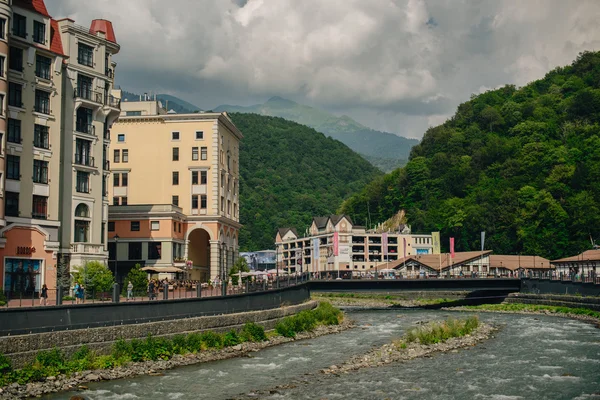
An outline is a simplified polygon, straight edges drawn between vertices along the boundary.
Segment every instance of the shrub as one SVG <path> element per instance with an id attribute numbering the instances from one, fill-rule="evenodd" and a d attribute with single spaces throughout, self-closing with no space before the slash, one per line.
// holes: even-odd
<path id="1" fill-rule="evenodd" d="M 186 336 L 181 334 L 177 335 L 175 335 L 172 339 L 173 349 L 173 353 L 176 354 L 182 354 L 186 353 L 187 349 L 187 343 Z"/>
<path id="2" fill-rule="evenodd" d="M 241 332 L 241 337 L 245 340 L 243 341 L 259 342 L 267 340 L 267 338 L 263 327 L 252 322 L 247 322 L 244 326 Z"/>
<path id="3" fill-rule="evenodd" d="M 35 360 L 40 366 L 45 367 L 52 367 L 59 368 L 64 366 L 65 360 L 64 355 L 60 349 L 56 348 L 48 351 L 39 351 L 36 356 Z"/>
<path id="4" fill-rule="evenodd" d="M 201 334 L 201 341 L 205 344 L 206 348 L 214 348 L 218 349 L 223 347 L 223 338 L 220 334 L 210 331 Z"/>
<path id="5" fill-rule="evenodd" d="M 275 327 L 275 331 L 280 335 L 286 337 L 294 338 L 296 336 L 296 332 L 293 325 L 294 325 L 289 317 L 287 317 L 277 323 Z"/>
<path id="6" fill-rule="evenodd" d="M 118 363 L 114 356 L 110 355 L 101 355 L 103 356 L 98 356 L 93 362 L 91 366 L 94 369 L 108 369 L 113 368 L 118 365 Z"/>
<path id="7" fill-rule="evenodd" d="M 6 374 L 11 372 L 12 370 L 12 363 L 10 359 L 4 355 L 0 353 L 0 374 Z"/>
<path id="8" fill-rule="evenodd" d="M 131 343 L 126 341 L 123 339 L 119 339 L 114 343 L 113 348 L 112 355 L 113 355 L 115 359 L 120 359 L 126 357 L 131 357 L 133 350 Z"/>
<path id="9" fill-rule="evenodd" d="M 225 334 L 223 338 L 223 345 L 227 347 L 232 346 L 238 345 L 243 341 L 235 330 L 231 330 Z"/>
<path id="10" fill-rule="evenodd" d="M 448 320 L 440 322 L 434 322 L 422 327 L 409 330 L 404 336 L 404 342 L 413 342 L 417 341 L 422 344 L 426 345 L 433 344 L 445 341 L 453 337 L 461 337 L 469 334 L 479 326 L 479 321 L 476 315 L 463 320 L 458 320 L 450 318 Z"/>
<path id="11" fill-rule="evenodd" d="M 202 342 L 200 334 L 196 333 L 192 333 L 187 336 L 187 349 L 192 352 L 197 352 L 201 350 L 202 346 Z"/>
<path id="12" fill-rule="evenodd" d="M 317 321 L 322 324 L 327 325 L 338 325 L 343 317 L 342 312 L 338 309 L 334 307 L 329 303 L 325 302 L 321 302 L 318 307 L 313 310 L 314 315 Z"/>

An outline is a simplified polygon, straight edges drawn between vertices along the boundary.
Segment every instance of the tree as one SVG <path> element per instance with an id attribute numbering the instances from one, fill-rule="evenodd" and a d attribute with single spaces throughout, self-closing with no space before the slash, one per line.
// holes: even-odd
<path id="1" fill-rule="evenodd" d="M 250 270 L 246 260 L 244 257 L 239 257 L 241 258 L 238 258 L 236 262 L 235 262 L 230 270 L 229 275 L 231 277 L 233 286 L 238 284 L 239 277 L 239 273 L 242 272 L 249 272 Z"/>
<path id="2" fill-rule="evenodd" d="M 141 264 L 136 264 L 129 272 L 125 281 L 124 282 L 124 286 L 123 290 L 126 290 L 128 284 L 130 281 L 133 285 L 133 289 L 134 293 L 144 292 L 147 290 L 148 278 L 148 274 L 144 271 L 141 270 Z"/>
<path id="3" fill-rule="evenodd" d="M 88 293 L 95 292 L 93 293 L 105 292 L 109 292 L 112 288 L 114 282 L 114 278 L 112 273 L 107 266 L 97 261 L 89 261 L 82 267 L 77 267 L 73 275 L 74 282 L 82 284 Z"/>
<path id="4" fill-rule="evenodd" d="M 494 125 L 500 125 L 504 123 L 502 116 L 499 111 L 495 107 L 488 106 L 481 111 L 480 115 L 484 122 L 489 126 L 490 131 L 491 133 Z"/>

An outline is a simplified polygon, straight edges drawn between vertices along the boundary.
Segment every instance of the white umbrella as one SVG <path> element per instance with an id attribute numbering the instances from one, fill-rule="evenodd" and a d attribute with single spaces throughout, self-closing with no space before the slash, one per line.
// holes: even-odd
<path id="1" fill-rule="evenodd" d="M 397 271 L 393 269 L 383 269 L 378 271 L 381 273 L 394 273 Z"/>

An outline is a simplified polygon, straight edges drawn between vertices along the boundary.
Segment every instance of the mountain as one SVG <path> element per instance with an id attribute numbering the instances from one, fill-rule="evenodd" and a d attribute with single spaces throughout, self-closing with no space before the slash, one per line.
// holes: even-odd
<path id="1" fill-rule="evenodd" d="M 173 110 L 178 113 L 192 113 L 196 112 L 200 110 L 200 108 L 188 102 L 177 97 L 166 94 L 157 94 L 156 96 L 157 100 L 161 101 L 165 107 L 169 110 Z M 122 101 L 140 101 L 140 95 L 125 91 L 122 91 Z"/>
<path id="2" fill-rule="evenodd" d="M 598 239 L 600 235 L 600 80 L 600 52 L 584 52 L 569 66 L 556 68 L 541 79 L 520 88 L 511 85 L 481 94 L 460 105 L 454 117 L 443 124 L 428 130 L 421 143 L 413 148 L 407 165 L 375 180 L 342 204 L 340 211 L 359 221 L 382 222 L 403 208 L 414 231 L 426 232 L 441 231 L 443 244 L 448 244 L 448 237 L 455 237 L 457 251 L 480 250 L 480 231 L 486 231 L 485 248 L 500 254 L 533 254 L 553 259 L 575 254 L 590 248 L 590 238 Z"/>
<path id="3" fill-rule="evenodd" d="M 243 225 L 239 239 L 241 251 L 273 248 L 276 229 L 280 227 L 297 227 L 301 231 L 309 226 L 314 216 L 333 214 L 345 198 L 359 190 L 375 178 L 382 175 L 380 171 L 345 145 L 310 128 L 281 118 L 241 113 L 229 113 L 230 118 L 245 136 L 240 143 L 240 221 Z"/>
<path id="4" fill-rule="evenodd" d="M 320 132 L 340 141 L 369 160 L 372 164 L 385 171 L 389 171 L 406 163 L 412 146 L 418 144 L 418 140 L 406 138 L 389 133 L 373 130 L 364 126 L 347 116 L 339 117 L 325 111 L 304 105 L 279 97 L 272 97 L 266 103 L 249 106 L 221 105 L 213 110 L 244 113 L 254 113 L 262 115 L 276 116 L 309 126 Z"/>

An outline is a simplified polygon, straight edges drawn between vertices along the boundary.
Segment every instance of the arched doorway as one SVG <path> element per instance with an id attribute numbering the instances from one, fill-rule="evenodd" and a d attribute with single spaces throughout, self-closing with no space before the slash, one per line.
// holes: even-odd
<path id="1" fill-rule="evenodd" d="M 210 236 L 208 232 L 201 228 L 197 228 L 190 232 L 188 239 L 188 260 L 192 261 L 193 267 L 191 274 L 190 279 L 197 280 L 204 282 L 208 281 L 210 270 Z"/>

